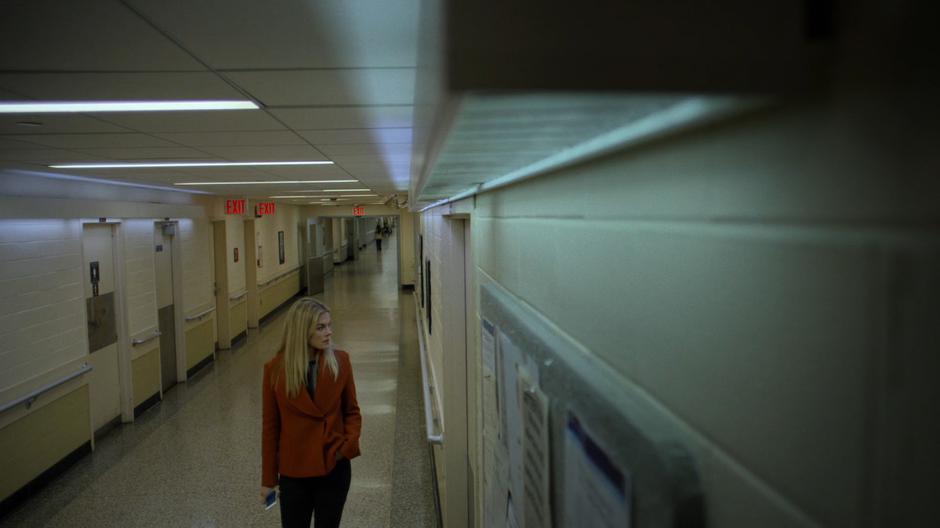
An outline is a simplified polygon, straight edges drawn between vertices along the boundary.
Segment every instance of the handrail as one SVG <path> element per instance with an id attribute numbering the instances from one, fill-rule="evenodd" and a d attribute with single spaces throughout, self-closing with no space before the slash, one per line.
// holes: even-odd
<path id="1" fill-rule="evenodd" d="M 296 271 L 300 270 L 303 266 L 298 266 L 279 275 L 269 280 L 262 284 L 258 285 L 259 288 L 263 288 L 284 277 Z"/>
<path id="2" fill-rule="evenodd" d="M 215 310 L 215 306 L 213 306 L 208 309 L 196 315 L 187 317 L 185 319 L 186 322 L 189 322 L 201 319 L 208 314 Z"/>
<path id="3" fill-rule="evenodd" d="M 418 339 L 420 355 L 423 394 L 427 437 L 427 441 L 432 444 L 443 445 L 443 430 L 438 434 L 432 434 L 434 427 L 434 420 L 431 405 L 430 391 L 426 366 L 427 354 L 424 344 L 423 322 L 419 314 L 417 297 L 415 294 L 416 316 L 419 334 Z"/>
<path id="4" fill-rule="evenodd" d="M 248 294 L 247 289 L 239 294 L 234 296 L 229 297 L 230 302 L 234 302 L 239 300 L 243 298 Z"/>
<path id="5" fill-rule="evenodd" d="M 150 341 L 162 335 L 159 330 L 155 330 L 151 336 L 141 339 L 136 339 L 132 340 L 132 346 L 140 345 Z"/>
<path id="6" fill-rule="evenodd" d="M 4 412 L 17 406 L 25 402 L 27 409 L 44 393 L 86 373 L 92 371 L 93 367 L 85 362 L 81 369 L 55 382 L 50 383 L 0 407 L 0 413 Z"/>

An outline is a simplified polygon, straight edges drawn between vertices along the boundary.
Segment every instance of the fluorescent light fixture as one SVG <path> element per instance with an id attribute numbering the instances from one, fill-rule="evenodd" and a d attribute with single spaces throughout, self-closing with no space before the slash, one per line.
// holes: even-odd
<path id="1" fill-rule="evenodd" d="M 51 168 L 74 169 L 103 169 L 126 168 L 169 168 L 192 167 L 232 167 L 255 166 L 286 166 L 309 165 L 332 165 L 333 161 L 254 161 L 250 162 L 159 162 L 133 163 L 112 163 L 78 164 L 49 165 Z"/>
<path id="2" fill-rule="evenodd" d="M 304 181 L 284 181 L 277 180 L 273 181 L 240 181 L 218 182 L 182 182 L 174 183 L 174 185 L 189 186 L 216 185 L 247 185 L 280 184 L 287 184 L 310 183 L 318 184 L 331 183 L 352 183 L 357 181 L 355 180 L 324 180 L 320 181 L 316 180 Z M 323 192 L 321 189 L 315 192 Z"/>
<path id="3" fill-rule="evenodd" d="M 82 101 L 28 102 L 0 102 L 0 114 L 74 113 L 112 112 L 188 111 L 239 110 L 259 109 L 258 105 L 252 101 L 240 100 L 207 100 L 205 101 Z"/>
<path id="4" fill-rule="evenodd" d="M 320 192 L 367 192 L 371 190 L 372 189 L 325 189 L 323 190 L 318 191 Z"/>
<path id="5" fill-rule="evenodd" d="M 325 198 L 335 198 L 364 197 L 369 197 L 378 196 L 378 194 L 353 194 L 349 195 L 328 196 L 314 195 L 280 195 L 270 196 L 267 198 L 276 199 L 302 199 Z"/>

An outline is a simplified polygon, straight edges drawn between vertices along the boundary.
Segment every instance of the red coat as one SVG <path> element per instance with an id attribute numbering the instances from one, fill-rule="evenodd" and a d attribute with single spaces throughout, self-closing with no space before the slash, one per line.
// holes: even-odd
<path id="1" fill-rule="evenodd" d="M 335 467 L 337 452 L 350 459 L 360 455 L 359 445 L 361 418 L 349 356 L 345 351 L 335 350 L 340 375 L 335 381 L 329 368 L 321 361 L 313 401 L 305 388 L 294 398 L 288 398 L 282 366 L 283 355 L 279 353 L 264 366 L 263 388 L 262 465 L 262 486 L 269 487 L 277 486 L 279 474 L 291 477 L 325 476 Z M 279 378 L 277 384 L 273 385 L 275 377 Z"/>

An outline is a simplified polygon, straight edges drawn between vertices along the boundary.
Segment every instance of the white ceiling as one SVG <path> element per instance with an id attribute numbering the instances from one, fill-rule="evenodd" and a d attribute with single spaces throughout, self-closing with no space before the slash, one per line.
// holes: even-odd
<path id="1" fill-rule="evenodd" d="M 205 169 L 71 170 L 72 175 L 168 186 L 181 181 L 272 181 L 290 179 L 355 179 L 356 183 L 324 185 L 289 184 L 218 186 L 200 188 L 215 194 L 260 197 L 331 188 L 366 188 L 383 195 L 407 190 L 410 166 L 417 37 L 418 0 L 202 0 L 198 2 L 137 0 L 6 0 L 0 4 L 0 100 L 252 99 L 262 106 L 262 110 L 170 113 L 108 113 L 73 115 L 0 115 L 0 168 L 52 173 L 48 165 L 63 162 L 147 160 L 185 161 L 332 160 L 335 166 Z M 22 122 L 39 122 L 42 126 L 25 126 Z"/>

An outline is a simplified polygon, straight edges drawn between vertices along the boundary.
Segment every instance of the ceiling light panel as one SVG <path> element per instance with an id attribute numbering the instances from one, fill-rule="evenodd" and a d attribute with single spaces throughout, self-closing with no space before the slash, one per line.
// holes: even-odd
<path id="1" fill-rule="evenodd" d="M 152 112 L 185 111 L 248 110 L 258 108 L 256 104 L 250 101 L 106 101 L 84 102 L 68 101 L 70 102 L 0 102 L 0 114 L 43 114 L 121 112 Z"/>
<path id="2" fill-rule="evenodd" d="M 354 180 L 315 181 L 289 181 L 268 180 L 264 181 L 228 181 L 222 182 L 218 181 L 206 182 L 183 182 L 175 183 L 175 185 L 188 185 L 192 186 L 207 185 L 239 185 L 290 184 L 301 184 L 305 183 L 312 184 L 316 184 L 351 183 L 356 181 Z M 326 190 L 320 190 L 316 192 L 331 192 Z"/>
<path id="3" fill-rule="evenodd" d="M 217 161 L 179 162 L 150 162 L 116 163 L 76 164 L 50 165 L 54 168 L 75 169 L 100 169 L 123 168 L 177 168 L 214 167 L 254 167 L 294 165 L 328 165 L 333 163 L 332 161 L 312 160 L 302 161 L 248 161 L 239 162 Z"/>

